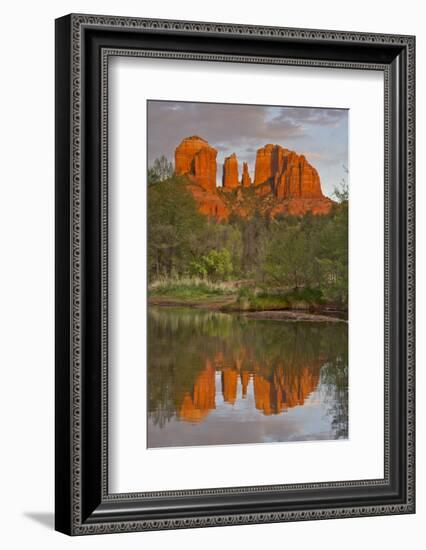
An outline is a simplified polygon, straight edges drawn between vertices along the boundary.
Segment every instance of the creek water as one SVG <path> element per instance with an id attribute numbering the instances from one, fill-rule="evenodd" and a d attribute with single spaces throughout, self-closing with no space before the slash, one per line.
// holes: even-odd
<path id="1" fill-rule="evenodd" d="M 155 307 L 151 306 L 148 315 L 148 447 L 164 447 L 345 439 L 348 435 L 348 323 L 316 322 L 297 322 L 251 319 L 239 314 L 229 314 L 183 307 Z"/>

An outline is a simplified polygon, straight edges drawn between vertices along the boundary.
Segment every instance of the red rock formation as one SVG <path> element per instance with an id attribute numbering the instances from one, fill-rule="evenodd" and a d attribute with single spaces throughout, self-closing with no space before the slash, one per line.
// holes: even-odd
<path id="1" fill-rule="evenodd" d="M 222 184 L 224 189 L 233 189 L 239 186 L 238 171 L 238 162 L 237 157 L 234 152 L 233 154 L 225 158 L 223 166 L 223 173 Z"/>
<path id="2" fill-rule="evenodd" d="M 275 172 L 274 169 L 274 157 L 277 151 L 277 147 L 271 144 L 267 144 L 262 148 L 258 149 L 256 156 L 255 171 L 254 181 L 254 185 L 257 186 L 265 182 L 269 182 L 273 177 Z"/>
<path id="3" fill-rule="evenodd" d="M 323 198 L 319 175 L 315 168 L 311 166 L 304 156 L 284 148 L 279 145 L 269 144 L 257 151 L 255 171 L 255 186 L 268 183 L 278 199 L 302 198 L 317 199 Z"/>
<path id="4" fill-rule="evenodd" d="M 238 161 L 235 153 L 225 159 L 223 167 L 223 188 L 216 188 L 216 161 L 217 151 L 203 139 L 197 136 L 191 136 L 182 140 L 175 152 L 175 174 L 184 175 L 189 179 L 188 187 L 195 199 L 199 212 L 219 221 L 227 220 L 232 212 L 244 217 L 250 216 L 254 208 L 271 217 L 282 214 L 303 215 L 309 212 L 316 214 L 327 214 L 335 202 L 323 195 L 318 171 L 303 156 L 277 145 L 268 144 L 257 151 L 254 180 L 255 191 L 258 198 L 255 205 L 241 190 L 252 185 L 247 163 L 243 163 L 243 170 L 241 184 L 238 180 Z M 225 191 L 237 188 L 239 192 L 234 197 Z"/>
<path id="5" fill-rule="evenodd" d="M 317 388 L 319 381 L 320 363 L 316 363 L 302 368 L 294 370 L 290 368 L 280 367 L 275 370 L 271 381 L 263 377 L 261 374 L 255 373 L 253 377 L 253 383 L 256 408 L 261 411 L 266 415 L 277 414 L 295 406 L 303 405 L 305 401 L 313 391 Z"/>
<path id="6" fill-rule="evenodd" d="M 215 191 L 208 191 L 199 185 L 190 183 L 188 187 L 194 198 L 199 212 L 209 217 L 220 221 L 228 219 L 230 213 L 221 196 Z"/>
<path id="7" fill-rule="evenodd" d="M 189 181 L 188 187 L 195 199 L 199 212 L 220 221 L 228 218 L 229 211 L 221 197 L 217 194 L 216 177 L 217 164 L 216 161 L 217 151 L 212 147 L 203 139 L 197 136 L 185 137 L 175 150 L 175 173 L 178 175 L 186 175 Z"/>
<path id="8" fill-rule="evenodd" d="M 216 174 L 217 168 L 216 161 L 217 151 L 211 147 L 204 147 L 195 155 L 194 164 L 194 175 L 195 179 L 200 185 L 206 189 L 216 191 Z"/>
<path id="9" fill-rule="evenodd" d="M 279 412 L 277 411 L 273 411 L 271 405 L 271 383 L 267 380 L 261 376 L 255 374 L 253 380 L 255 403 L 256 408 L 261 411 L 266 415 L 270 415 L 274 412 Z"/>
<path id="10" fill-rule="evenodd" d="M 225 401 L 231 404 L 235 404 L 237 393 L 238 373 L 236 370 L 229 368 L 224 368 L 222 371 L 222 392 L 224 400 Z"/>
<path id="11" fill-rule="evenodd" d="M 248 171 L 248 166 L 247 162 L 243 162 L 243 170 L 242 174 L 241 185 L 244 187 L 250 187 L 252 184 L 251 178 Z"/>
<path id="12" fill-rule="evenodd" d="M 289 215 L 300 216 L 310 212 L 315 215 L 319 215 L 328 214 L 335 203 L 329 197 L 325 197 L 318 199 L 312 199 L 294 198 L 286 199 L 276 203 L 268 212 L 268 215 L 273 218 L 278 215 L 288 214 Z"/>
<path id="13" fill-rule="evenodd" d="M 211 410 L 215 408 L 215 370 L 211 363 L 207 360 L 205 369 L 198 377 L 194 385 L 192 392 L 185 394 L 179 410 L 179 417 L 184 420 L 195 423 L 201 421 Z"/>
<path id="14" fill-rule="evenodd" d="M 203 139 L 197 136 L 191 136 L 183 139 L 175 151 L 175 173 L 178 175 L 187 175 L 197 183 L 207 190 L 216 191 L 216 161 L 217 151 L 212 147 Z"/>
<path id="15" fill-rule="evenodd" d="M 282 171 L 278 170 L 274 178 L 274 185 L 275 193 L 278 199 L 304 198 L 305 199 L 319 199 L 323 198 L 319 175 L 315 168 L 311 166 L 303 155 L 298 155 L 291 151 L 288 156 L 284 156 L 282 160 Z"/>
<path id="16" fill-rule="evenodd" d="M 240 380 L 242 390 L 241 398 L 246 398 L 250 380 L 253 380 L 253 390 L 256 409 L 267 415 L 278 414 L 291 408 L 303 405 L 308 397 L 315 391 L 318 386 L 323 359 L 319 358 L 314 361 L 306 362 L 302 365 L 298 364 L 280 364 L 274 368 L 272 375 L 264 376 L 264 369 L 261 365 L 257 365 L 254 372 L 243 368 L 243 364 L 234 367 L 224 366 L 225 360 L 221 355 L 211 360 L 207 359 L 205 370 L 197 377 L 191 392 L 186 392 L 178 409 L 178 415 L 183 420 L 194 423 L 200 422 L 216 407 L 215 398 L 216 391 L 215 382 L 216 370 L 221 371 L 221 388 L 224 401 L 233 406 L 237 400 L 238 381 Z"/>
<path id="17" fill-rule="evenodd" d="M 194 157 L 199 150 L 208 145 L 208 143 L 203 139 L 197 136 L 189 136 L 191 137 L 184 138 L 180 144 L 175 148 L 175 172 L 177 175 L 190 174 L 194 174 Z"/>
<path id="18" fill-rule="evenodd" d="M 250 380 L 250 372 L 245 370 L 243 372 L 242 370 L 240 377 L 241 377 L 242 391 L 242 397 L 245 398 L 247 394 L 248 385 Z"/>

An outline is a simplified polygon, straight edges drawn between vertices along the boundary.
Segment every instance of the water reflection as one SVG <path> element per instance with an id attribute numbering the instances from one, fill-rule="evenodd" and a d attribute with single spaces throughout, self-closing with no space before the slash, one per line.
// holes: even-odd
<path id="1" fill-rule="evenodd" d="M 347 325 L 343 323 L 298 323 L 246 319 L 242 316 L 182 308 L 151 308 L 149 312 L 148 335 L 148 443 L 149 447 L 264 442 L 346 438 L 348 433 L 348 418 Z"/>

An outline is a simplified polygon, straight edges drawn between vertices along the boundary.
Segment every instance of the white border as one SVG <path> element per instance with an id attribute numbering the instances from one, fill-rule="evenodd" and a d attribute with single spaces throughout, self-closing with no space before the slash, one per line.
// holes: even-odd
<path id="1" fill-rule="evenodd" d="M 110 284 L 109 369 L 109 492 L 164 490 L 383 478 L 383 74 L 378 72 L 330 69 L 124 58 L 110 60 L 110 106 L 109 141 L 110 145 L 109 276 Z M 350 440 L 344 441 L 196 447 L 165 449 L 146 449 L 146 162 L 146 98 L 241 103 L 350 108 L 350 248 L 349 317 Z"/>

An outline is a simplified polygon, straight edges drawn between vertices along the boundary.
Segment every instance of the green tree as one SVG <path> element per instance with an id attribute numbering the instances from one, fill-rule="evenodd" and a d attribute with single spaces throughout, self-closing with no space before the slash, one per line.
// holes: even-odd
<path id="1" fill-rule="evenodd" d="M 167 159 L 163 154 L 160 158 L 155 159 L 152 166 L 148 167 L 148 175 L 147 173 L 148 184 L 160 182 L 168 179 L 173 176 L 173 166 L 172 162 Z"/>
<path id="2" fill-rule="evenodd" d="M 340 182 L 339 185 L 334 187 L 333 195 L 337 200 L 339 203 L 348 202 L 349 196 L 349 189 L 346 177 L 343 177 Z M 349 172 L 346 166 L 343 165 L 343 168 L 346 174 L 350 173 Z"/>
<path id="3" fill-rule="evenodd" d="M 335 206 L 330 215 L 325 217 L 321 226 L 318 232 L 318 248 L 316 261 L 321 273 L 321 285 L 325 292 L 327 298 L 342 305 L 346 306 L 348 302 L 348 202 L 345 201 Z"/>
<path id="4" fill-rule="evenodd" d="M 191 261 L 190 266 L 190 273 L 193 275 L 197 275 L 204 278 L 208 278 L 214 281 L 227 279 L 233 273 L 233 268 L 231 254 L 227 249 L 224 248 L 220 250 L 214 249 L 202 256 Z"/>
<path id="5" fill-rule="evenodd" d="M 236 220 L 241 232 L 242 247 L 241 256 L 241 272 L 248 276 L 252 276 L 257 274 L 260 264 L 263 241 L 267 226 L 267 220 L 257 210 L 254 215 L 248 218 L 240 218 Z"/>
<path id="6" fill-rule="evenodd" d="M 148 266 L 150 278 L 157 278 L 161 276 L 182 275 L 187 273 L 189 262 L 194 258 L 197 248 L 197 240 L 203 232 L 206 222 L 205 217 L 198 213 L 193 196 L 186 188 L 186 179 L 177 177 L 148 185 Z"/>
<path id="7" fill-rule="evenodd" d="M 242 236 L 240 227 L 229 223 L 219 223 L 214 220 L 208 220 L 204 227 L 204 231 L 197 236 L 197 257 L 200 257 L 212 250 L 221 250 L 226 249 L 230 255 L 234 275 L 239 275 L 241 271 L 242 243 Z"/>
<path id="8" fill-rule="evenodd" d="M 313 260 L 306 232 L 302 230 L 300 225 L 287 227 L 285 223 L 276 223 L 266 244 L 265 258 L 263 268 L 266 274 L 276 282 L 290 286 L 296 289 L 311 282 L 312 274 L 312 264 Z"/>

